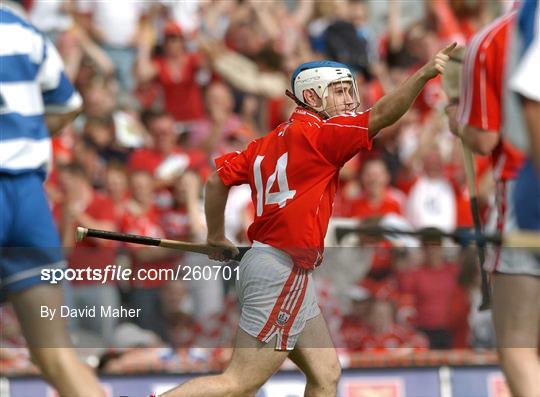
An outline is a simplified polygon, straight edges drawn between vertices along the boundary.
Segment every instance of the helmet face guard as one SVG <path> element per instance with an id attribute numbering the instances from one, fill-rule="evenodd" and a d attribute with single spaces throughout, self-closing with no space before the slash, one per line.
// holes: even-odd
<path id="1" fill-rule="evenodd" d="M 355 80 L 352 78 L 342 78 L 329 82 L 322 94 L 322 107 L 321 112 L 330 117 L 329 111 L 334 114 L 353 113 L 359 108 L 360 104 L 358 90 Z"/>
<path id="2" fill-rule="evenodd" d="M 291 81 L 291 85 L 296 99 L 306 107 L 312 109 L 328 118 L 332 114 L 350 113 L 356 111 L 360 105 L 358 89 L 353 74 L 347 66 L 336 62 L 328 61 L 316 61 L 300 65 L 293 74 Z M 313 106 L 306 103 L 304 96 L 305 90 L 313 90 L 321 100 L 320 106 Z"/>

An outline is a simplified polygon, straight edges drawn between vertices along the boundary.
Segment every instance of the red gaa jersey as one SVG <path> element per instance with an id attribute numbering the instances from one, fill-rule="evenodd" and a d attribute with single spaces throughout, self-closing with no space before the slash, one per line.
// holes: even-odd
<path id="1" fill-rule="evenodd" d="M 293 259 L 296 265 L 306 269 L 312 269 L 322 261 L 323 244 L 338 184 L 339 169 L 360 150 L 372 148 L 368 133 L 369 111 L 356 114 L 344 114 L 324 120 L 314 113 L 298 107 L 287 122 L 283 123 L 267 135 L 250 143 L 243 152 L 230 153 L 216 159 L 217 172 L 226 186 L 250 183 L 255 211 L 255 219 L 248 231 L 249 240 L 267 244 L 287 252 Z"/>
<path id="2" fill-rule="evenodd" d="M 458 118 L 461 124 L 469 125 L 487 131 L 495 131 L 500 134 L 502 126 L 502 106 L 506 60 L 507 56 L 507 44 L 510 38 L 516 15 L 515 11 L 497 19 L 473 37 L 466 53 L 461 84 L 462 89 L 459 103 Z M 491 155 L 495 175 L 498 180 L 506 180 L 514 178 L 522 163 L 524 158 L 523 154 L 502 139 Z"/>

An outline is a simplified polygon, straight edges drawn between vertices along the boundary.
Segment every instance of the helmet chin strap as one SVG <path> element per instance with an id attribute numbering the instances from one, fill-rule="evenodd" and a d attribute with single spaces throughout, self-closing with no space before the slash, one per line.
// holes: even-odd
<path id="1" fill-rule="evenodd" d="M 316 109 L 304 103 L 297 98 L 291 91 L 287 89 L 285 93 L 288 97 L 292 99 L 297 105 L 306 109 L 316 114 L 322 118 L 327 120 L 330 116 L 323 111 L 316 110 Z"/>

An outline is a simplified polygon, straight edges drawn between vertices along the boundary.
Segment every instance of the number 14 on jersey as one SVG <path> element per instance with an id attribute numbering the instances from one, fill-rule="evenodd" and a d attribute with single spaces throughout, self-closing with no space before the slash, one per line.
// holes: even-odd
<path id="1" fill-rule="evenodd" d="M 286 201 L 293 198 L 296 194 L 296 190 L 289 190 L 286 171 L 288 159 L 288 154 L 286 151 L 278 160 L 274 171 L 268 178 L 265 185 L 263 184 L 261 170 L 261 164 L 265 156 L 257 156 L 255 160 L 253 169 L 257 200 L 256 210 L 257 216 L 261 216 L 265 205 L 274 204 L 278 204 L 281 209 L 286 205 Z M 277 177 L 279 192 L 270 192 L 276 180 Z"/>

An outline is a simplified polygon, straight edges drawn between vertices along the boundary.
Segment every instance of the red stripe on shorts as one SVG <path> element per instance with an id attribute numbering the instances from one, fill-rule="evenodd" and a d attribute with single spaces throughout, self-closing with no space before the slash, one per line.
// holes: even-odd
<path id="1" fill-rule="evenodd" d="M 297 300 L 292 313 L 288 321 L 288 323 L 283 332 L 282 339 L 281 349 L 283 350 L 287 349 L 287 343 L 290 330 L 301 307 L 304 300 L 305 295 L 307 288 L 308 279 L 308 275 L 306 270 L 302 269 L 304 277 L 299 298 Z"/>
<path id="2" fill-rule="evenodd" d="M 257 339 L 264 342 L 263 338 L 264 339 L 267 335 L 271 329 L 275 322 L 282 306 L 283 302 L 289 293 L 295 279 L 298 275 L 298 270 L 294 265 L 292 270 L 281 291 L 278 297 L 270 315 L 266 323 L 260 333 L 258 334 Z"/>

